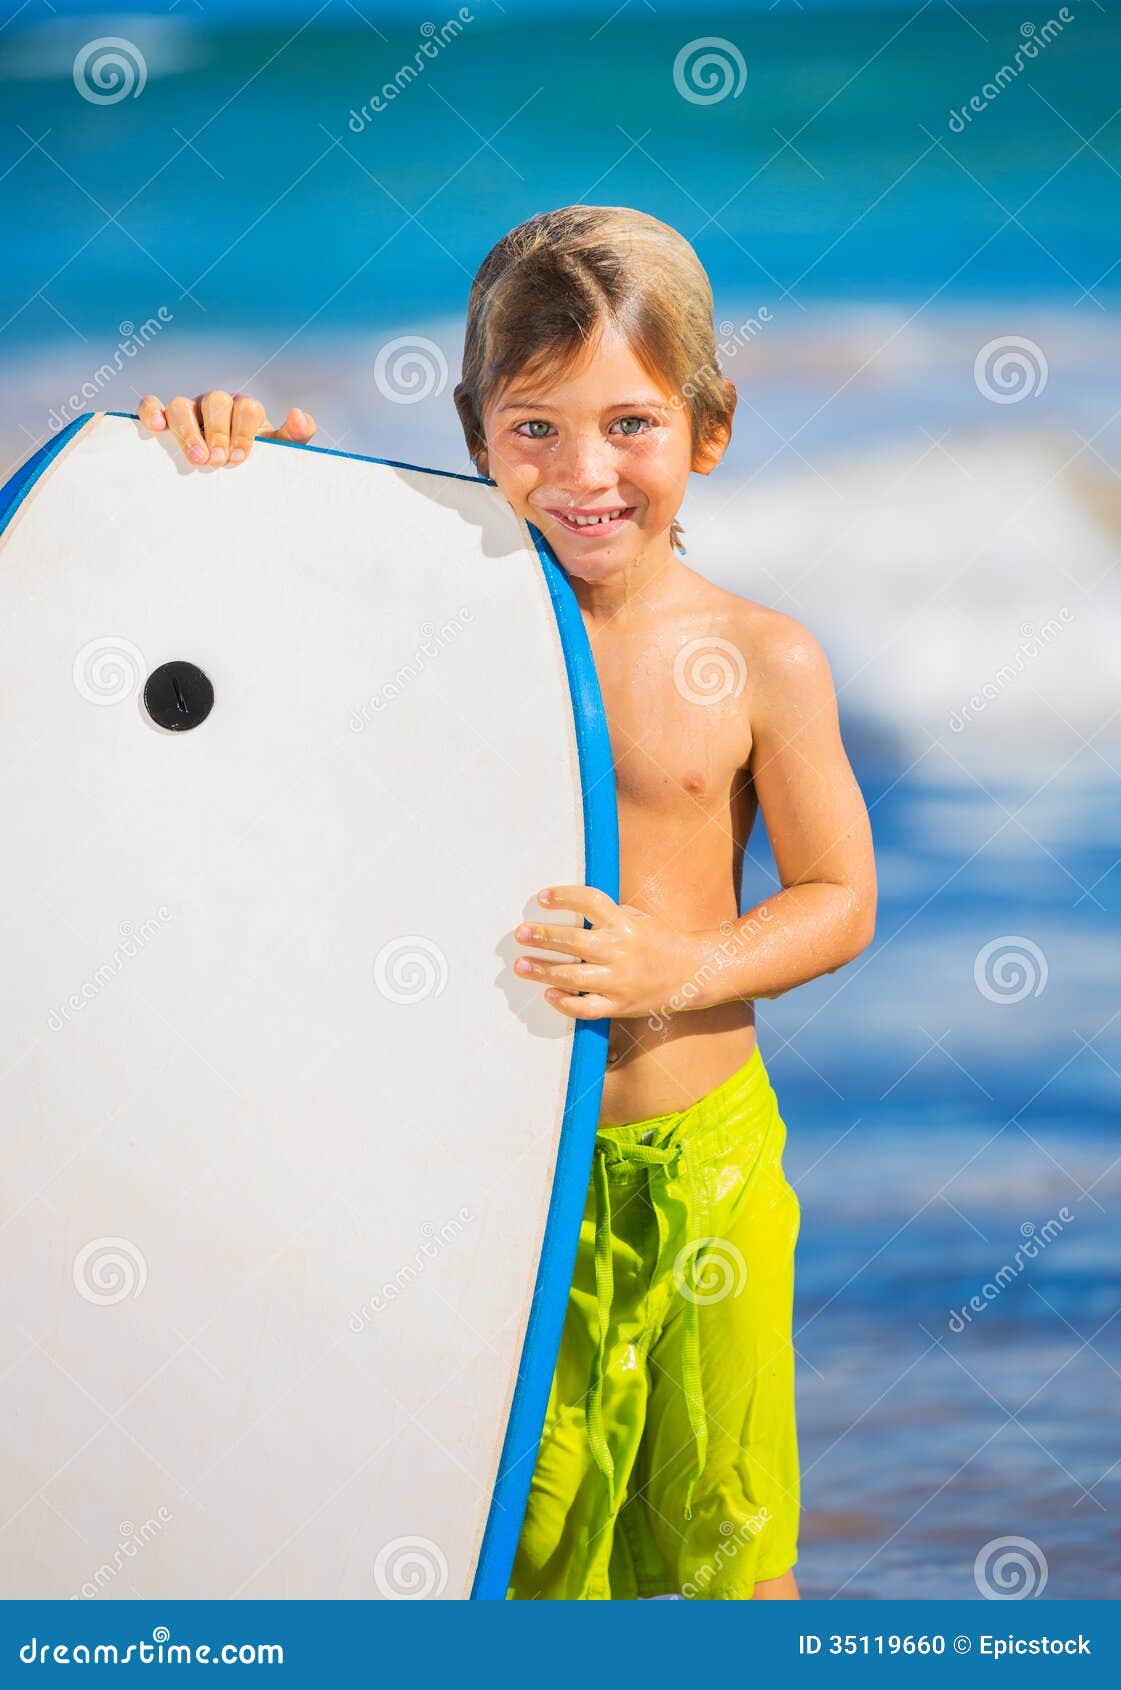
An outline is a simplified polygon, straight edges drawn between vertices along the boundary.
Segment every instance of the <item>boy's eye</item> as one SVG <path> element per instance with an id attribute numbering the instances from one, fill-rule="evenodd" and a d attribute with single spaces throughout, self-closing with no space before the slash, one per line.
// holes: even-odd
<path id="1" fill-rule="evenodd" d="M 651 418 L 634 415 L 618 418 L 611 426 L 611 431 L 621 433 L 628 437 L 634 437 L 648 430 L 654 426 Z M 554 431 L 553 425 L 545 419 L 528 419 L 515 425 L 514 432 L 531 439 L 542 440 L 549 437 Z"/>

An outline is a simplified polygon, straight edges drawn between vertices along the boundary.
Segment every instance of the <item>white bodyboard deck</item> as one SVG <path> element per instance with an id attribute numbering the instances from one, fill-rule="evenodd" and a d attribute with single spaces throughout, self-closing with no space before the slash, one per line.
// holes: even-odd
<path id="1" fill-rule="evenodd" d="M 191 472 L 129 417 L 83 418 L 15 479 L 0 547 L 0 739 L 4 800 L 0 932 L 0 1269 L 7 1292 L 0 1365 L 0 1596 L 9 1597 L 352 1598 L 502 1596 L 516 1540 L 568 1288 L 603 1075 L 604 1024 L 566 1022 L 512 972 L 512 931 L 544 884 L 590 882 L 616 895 L 614 787 L 595 678 L 571 589 L 536 537 L 488 482 L 262 442 L 240 470 Z"/>

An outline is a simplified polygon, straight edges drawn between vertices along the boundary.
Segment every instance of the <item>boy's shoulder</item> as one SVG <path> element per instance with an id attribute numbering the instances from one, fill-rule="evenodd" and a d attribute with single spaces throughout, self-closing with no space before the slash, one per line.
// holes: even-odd
<path id="1" fill-rule="evenodd" d="M 706 605 L 723 634 L 740 648 L 750 671 L 777 679 L 781 673 L 813 669 L 825 663 L 824 653 L 814 634 L 794 617 L 705 580 L 702 591 L 698 596 L 698 609 Z"/>
<path id="2" fill-rule="evenodd" d="M 704 626 L 702 641 L 715 637 L 733 648 L 743 675 L 742 699 L 754 734 L 760 734 L 770 723 L 786 734 L 795 722 L 826 718 L 835 705 L 835 690 L 828 661 L 816 635 L 794 617 L 707 581 L 693 603 L 699 618 L 689 617 L 695 627 Z"/>

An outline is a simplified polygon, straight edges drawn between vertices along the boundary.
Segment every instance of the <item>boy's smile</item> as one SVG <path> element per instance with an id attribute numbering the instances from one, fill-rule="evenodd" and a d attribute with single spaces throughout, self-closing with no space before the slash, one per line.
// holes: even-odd
<path id="1" fill-rule="evenodd" d="M 624 522 L 635 515 L 636 506 L 613 506 L 594 511 L 582 508 L 560 509 L 551 509 L 547 512 L 571 532 L 585 538 L 601 539 L 609 532 L 618 532 Z"/>
<path id="2" fill-rule="evenodd" d="M 669 531 L 680 507 L 691 468 L 707 473 L 721 454 L 693 453 L 691 413 L 686 402 L 644 367 L 617 326 L 605 322 L 578 361 L 559 374 L 517 376 L 492 400 L 483 419 L 487 444 L 478 466 L 492 478 L 517 512 L 542 531 L 568 574 L 592 586 L 631 572 L 637 562 L 656 571 L 672 560 Z"/>

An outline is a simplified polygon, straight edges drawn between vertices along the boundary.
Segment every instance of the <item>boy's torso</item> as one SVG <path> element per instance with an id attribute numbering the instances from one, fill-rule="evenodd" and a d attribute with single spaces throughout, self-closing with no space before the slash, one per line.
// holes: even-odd
<path id="1" fill-rule="evenodd" d="M 752 747 L 750 700 L 751 647 L 767 611 L 718 588 L 682 565 L 675 572 L 673 592 L 653 610 L 640 607 L 588 628 L 610 732 L 618 798 L 621 902 L 658 915 L 682 932 L 711 930 L 738 917 L 743 853 L 758 811 L 748 765 Z M 709 1092 L 748 1060 L 755 1043 L 753 1003 L 742 1000 L 662 1018 L 613 1019 L 600 1122 L 620 1123 L 683 1109 Z"/>

